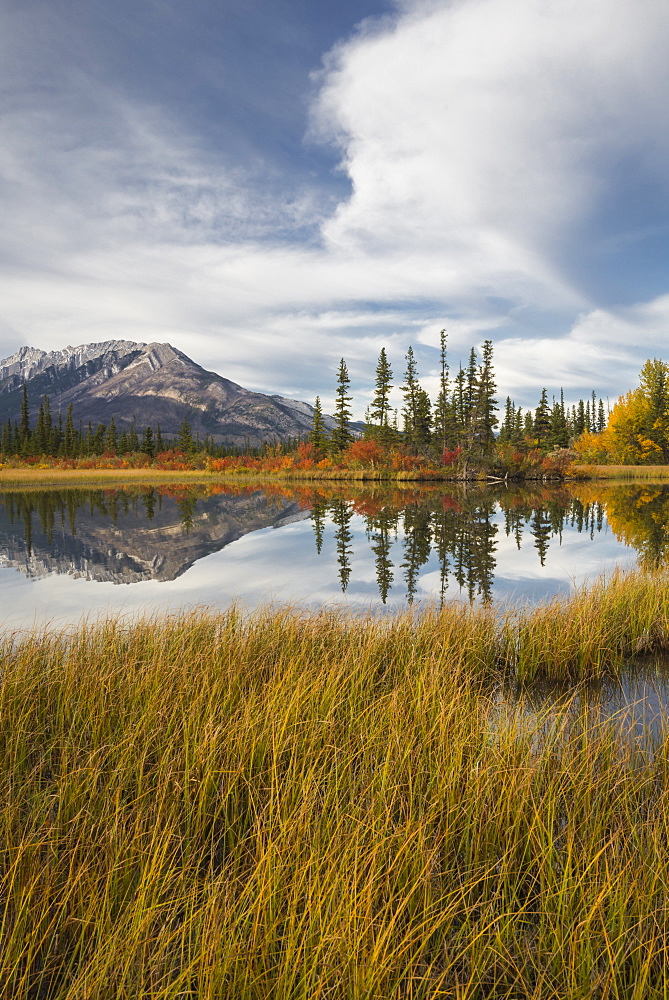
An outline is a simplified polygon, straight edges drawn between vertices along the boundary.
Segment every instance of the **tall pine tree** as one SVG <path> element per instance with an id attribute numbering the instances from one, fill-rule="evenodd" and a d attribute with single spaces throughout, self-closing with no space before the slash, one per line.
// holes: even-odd
<path id="1" fill-rule="evenodd" d="M 353 439 L 349 426 L 351 415 L 350 403 L 352 398 L 348 393 L 350 381 L 346 364 L 342 357 L 337 374 L 337 385 L 335 399 L 335 410 L 334 414 L 335 426 L 331 435 L 331 445 L 334 452 L 339 453 L 343 451 Z"/>

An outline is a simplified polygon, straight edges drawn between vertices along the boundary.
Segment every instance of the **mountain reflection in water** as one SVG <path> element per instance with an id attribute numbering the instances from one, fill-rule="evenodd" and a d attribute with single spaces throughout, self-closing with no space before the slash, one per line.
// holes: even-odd
<path id="1" fill-rule="evenodd" d="M 0 565 L 16 567 L 27 576 L 37 578 L 53 572 L 100 582 L 131 583 L 149 580 L 169 581 L 177 578 L 197 561 L 248 533 L 266 527 L 279 527 L 293 519 L 306 517 L 307 513 L 294 501 L 278 497 L 269 498 L 262 492 L 205 496 L 202 490 L 178 487 L 140 490 L 54 490 L 5 494 L 0 505 Z"/>
<path id="2" fill-rule="evenodd" d="M 624 486 L 578 485 L 557 489 L 492 489 L 436 486 L 356 490 L 294 486 L 257 488 L 221 485 L 211 486 L 132 487 L 109 489 L 73 489 L 6 492 L 0 499 L 0 566 L 16 568 L 33 580 L 55 574 L 114 584 L 175 580 L 199 560 L 262 528 L 280 528 L 309 518 L 316 550 L 329 571 L 336 573 L 343 594 L 353 587 L 362 554 L 374 572 L 376 592 L 384 605 L 399 590 L 410 604 L 420 592 L 421 574 L 428 565 L 438 578 L 432 594 L 443 601 L 457 589 L 470 600 L 492 601 L 499 544 L 534 552 L 534 565 L 544 568 L 551 547 L 562 545 L 564 532 L 580 535 L 585 543 L 610 530 L 622 544 L 636 548 L 644 565 L 662 564 L 669 552 L 669 490 L 663 486 Z"/>

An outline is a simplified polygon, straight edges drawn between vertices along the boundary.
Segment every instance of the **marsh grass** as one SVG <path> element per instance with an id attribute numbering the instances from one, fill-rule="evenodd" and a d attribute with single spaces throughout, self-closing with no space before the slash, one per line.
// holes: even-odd
<path id="1" fill-rule="evenodd" d="M 18 1000 L 282 1000 L 412 998 L 660 998 L 669 992 L 667 938 L 669 867 L 669 742 L 642 751 L 617 728 L 571 708 L 531 717 L 522 703 L 500 708 L 496 695 L 502 672 L 536 677 L 560 673 L 557 649 L 566 642 L 565 678 L 619 670 L 622 651 L 648 631 L 648 643 L 666 641 L 667 578 L 629 577 L 576 596 L 556 619 L 557 606 L 501 621 L 490 609 L 458 607 L 384 619 L 353 619 L 337 612 L 194 613 L 170 619 L 85 626 L 67 634 L 45 633 L 5 639 L 0 693 L 0 854 L 0 995 Z M 652 589 L 662 593 L 650 610 L 639 608 Z"/>
<path id="2" fill-rule="evenodd" d="M 631 480 L 652 481 L 665 480 L 669 479 L 669 465 L 637 465 L 576 465 L 575 469 L 587 478 L 601 480 Z"/>

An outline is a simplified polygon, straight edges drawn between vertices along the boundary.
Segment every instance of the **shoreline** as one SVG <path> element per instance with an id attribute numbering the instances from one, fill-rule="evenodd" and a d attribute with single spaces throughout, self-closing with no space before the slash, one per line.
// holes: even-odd
<path id="1" fill-rule="evenodd" d="M 575 466 L 576 476 L 555 477 L 547 476 L 500 477 L 482 474 L 468 477 L 450 476 L 418 470 L 393 472 L 369 469 L 353 470 L 298 470 L 282 472 L 185 470 L 169 470 L 146 468 L 118 469 L 70 469 L 22 467 L 0 467 L 0 487 L 86 485 L 114 482 L 143 484 L 179 482 L 198 484 L 229 482 L 262 483 L 288 482 L 293 483 L 355 483 L 396 485 L 401 484 L 472 484 L 498 486 L 530 484 L 559 485 L 563 483 L 579 481 L 630 481 L 669 480 L 669 466 L 584 466 Z"/>

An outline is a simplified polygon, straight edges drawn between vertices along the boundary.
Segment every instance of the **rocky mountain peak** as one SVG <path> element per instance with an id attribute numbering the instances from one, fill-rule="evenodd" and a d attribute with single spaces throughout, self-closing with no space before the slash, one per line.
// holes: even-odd
<path id="1" fill-rule="evenodd" d="M 306 402 L 251 391 L 217 373 L 205 370 L 181 351 L 168 343 L 114 340 L 68 347 L 50 353 L 26 346 L 0 363 L 0 421 L 16 420 L 20 412 L 23 382 L 27 385 L 31 411 L 35 416 L 41 399 L 46 394 L 50 398 L 52 412 L 65 412 L 71 403 L 75 419 L 83 425 L 109 424 L 113 417 L 119 431 L 133 424 L 139 429 L 160 424 L 163 436 L 176 437 L 184 420 L 188 420 L 194 435 L 241 447 L 303 436 L 310 432 L 314 409 Z"/>

